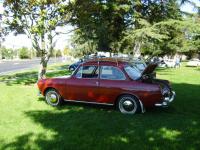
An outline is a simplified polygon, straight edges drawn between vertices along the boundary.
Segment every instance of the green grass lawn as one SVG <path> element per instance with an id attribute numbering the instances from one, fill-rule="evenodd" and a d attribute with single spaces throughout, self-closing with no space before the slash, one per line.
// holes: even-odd
<path id="1" fill-rule="evenodd" d="M 133 116 L 129 115 L 124 115 L 110 107 L 103 107 L 90 105 L 70 104 L 66 104 L 58 108 L 54 108 L 46 104 L 42 97 L 37 97 L 37 87 L 35 83 L 37 80 L 37 72 L 33 70 L 0 77 L 0 149 L 30 150 L 41 149 L 47 150 L 50 149 L 75 149 L 82 150 L 97 149 L 101 150 L 112 149 L 116 150 L 118 149 L 133 150 L 156 149 L 154 150 L 166 149 L 191 150 L 200 149 L 200 68 L 190 68 L 182 66 L 180 69 L 158 69 L 157 73 L 159 78 L 167 79 L 171 81 L 172 86 L 178 95 L 169 108 L 162 109 L 160 108 L 149 110 L 143 114 L 138 114 Z M 50 72 L 46 75 L 50 77 L 71 74 L 65 69 L 67 66 L 59 66 L 50 67 Z"/>

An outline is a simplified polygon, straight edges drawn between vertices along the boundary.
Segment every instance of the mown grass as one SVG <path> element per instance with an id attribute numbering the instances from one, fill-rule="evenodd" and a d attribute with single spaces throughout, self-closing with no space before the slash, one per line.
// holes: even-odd
<path id="1" fill-rule="evenodd" d="M 103 107 L 90 105 L 66 104 L 58 108 L 54 108 L 47 105 L 42 97 L 37 97 L 37 88 L 35 84 L 37 80 L 37 71 L 24 72 L 0 77 L 0 149 L 28 150 L 33 149 L 68 149 L 66 150 L 75 149 L 126 149 L 154 149 L 158 150 L 163 149 L 190 149 L 192 150 L 200 148 L 200 100 L 199 96 L 200 92 L 200 70 L 197 68 L 190 68 L 182 66 L 180 69 L 159 69 L 157 73 L 159 78 L 169 79 L 178 96 L 170 107 L 165 109 L 152 109 L 143 114 L 138 114 L 133 116 L 127 115 L 123 115 L 111 107 Z M 55 66 L 50 68 L 51 72 L 46 75 L 50 77 L 71 74 L 66 70 L 66 66 Z"/>

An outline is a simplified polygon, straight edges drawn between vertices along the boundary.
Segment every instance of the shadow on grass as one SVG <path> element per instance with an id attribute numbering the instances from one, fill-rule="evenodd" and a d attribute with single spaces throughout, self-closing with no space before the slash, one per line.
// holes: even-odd
<path id="1" fill-rule="evenodd" d="M 52 135 L 41 133 L 37 133 L 31 132 L 18 137 L 17 136 L 15 141 L 10 143 L 2 142 L 2 149 L 14 149 L 19 150 L 23 149 L 27 150 L 32 149 L 80 149 L 118 149 L 170 149 L 198 149 L 200 146 L 200 138 L 199 140 L 200 130 L 199 126 L 200 124 L 200 108 L 199 93 L 200 89 L 199 85 L 183 84 L 174 84 L 173 86 L 177 93 L 177 98 L 169 108 L 165 109 L 155 109 L 149 110 L 144 114 L 140 114 L 132 116 L 130 115 L 123 115 L 112 109 L 99 107 L 93 108 L 92 106 L 78 105 L 75 104 L 71 105 L 66 104 L 58 109 L 51 111 L 44 110 L 38 111 L 30 111 L 24 112 L 27 117 L 33 120 L 37 124 L 41 125 L 45 130 L 53 132 Z"/>
<path id="2" fill-rule="evenodd" d="M 4 75 L 0 76 L 0 82 L 6 83 L 6 84 L 10 86 L 14 84 L 26 85 L 30 85 L 36 83 L 38 79 L 38 72 L 36 71 L 29 71 L 31 72 L 26 72 L 18 73 L 10 75 Z M 47 69 L 47 73 L 46 76 L 49 77 L 55 77 L 60 76 L 69 75 L 72 73 L 66 69 L 66 65 L 62 65 L 64 66 L 55 67 L 54 69 L 57 69 L 55 70 L 48 69 L 50 70 L 49 73 Z"/>
<path id="3" fill-rule="evenodd" d="M 30 72 L 18 73 L 10 75 L 6 75 L 0 76 L 0 82 L 6 83 L 7 85 L 18 84 L 30 85 L 31 84 L 36 83 L 37 79 L 38 72 L 34 71 L 32 71 Z"/>

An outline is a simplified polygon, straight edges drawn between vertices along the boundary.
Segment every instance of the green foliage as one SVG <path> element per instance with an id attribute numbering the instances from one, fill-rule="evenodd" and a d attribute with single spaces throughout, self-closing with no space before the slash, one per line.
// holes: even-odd
<path id="1" fill-rule="evenodd" d="M 54 37 L 60 33 L 56 32 L 56 30 L 57 26 L 62 26 L 68 23 L 69 19 L 67 7 L 68 6 L 66 1 L 60 0 L 49 0 L 51 1 L 43 0 L 18 0 L 20 1 L 12 0 L 6 0 L 4 1 L 5 13 L 5 23 L 7 24 L 6 29 L 9 31 L 13 31 L 15 34 L 24 33 L 31 39 L 32 44 L 33 48 L 37 51 L 37 53 L 41 58 L 42 69 L 40 70 L 43 70 L 38 77 L 42 78 L 45 75 L 48 61 L 53 52 L 55 45 Z"/>
<path id="2" fill-rule="evenodd" d="M 134 44 L 130 44 L 139 41 L 141 45 L 141 51 L 143 54 L 154 55 L 173 55 L 176 53 L 186 53 L 190 51 L 194 53 L 198 53 L 199 51 L 199 45 L 198 47 L 199 40 L 198 36 L 200 33 L 200 26 L 199 22 L 191 19 L 178 20 L 170 19 L 168 20 L 155 23 L 153 25 L 146 23 L 144 27 L 137 29 L 132 29 L 127 31 L 126 34 L 125 38 L 123 39 L 122 43 L 122 48 L 129 48 L 129 52 L 132 48 L 133 50 Z M 123 45 L 125 42 L 127 46 Z"/>
<path id="3" fill-rule="evenodd" d="M 164 42 L 167 43 L 163 45 L 164 47 L 162 48 L 165 53 L 170 53 L 168 52 L 174 53 L 179 52 L 177 53 L 182 53 L 186 52 L 191 51 L 198 53 L 199 49 L 198 45 L 197 47 L 198 40 L 196 37 L 199 33 L 200 35 L 200 26 L 199 22 L 198 22 L 193 19 L 186 19 L 182 21 L 171 20 L 157 24 L 161 29 L 162 34 L 163 33 L 165 33 L 170 37 Z"/>
<path id="4" fill-rule="evenodd" d="M 27 59 L 31 57 L 30 54 L 30 52 L 28 48 L 24 47 L 23 47 L 18 50 L 19 52 L 19 57 L 22 59 Z"/>
<path id="5" fill-rule="evenodd" d="M 83 39 L 86 41 L 92 40 L 95 43 L 97 50 L 104 51 L 110 51 L 112 48 L 112 43 L 116 42 L 120 40 L 122 35 L 123 35 L 123 32 L 126 28 L 132 21 L 132 16 L 131 18 L 132 12 L 132 4 L 131 0 L 114 0 L 110 1 L 102 0 L 97 0 L 93 1 L 89 0 L 83 0 L 85 1 L 74 0 L 71 4 L 71 8 L 72 14 L 73 16 L 71 20 L 72 24 L 76 26 L 80 29 L 79 32 L 79 36 L 81 36 L 81 40 Z"/>
<path id="6" fill-rule="evenodd" d="M 15 0 L 7 0 L 4 2 L 6 15 L 6 21 L 8 29 L 16 32 L 17 33 L 26 33 L 32 40 L 33 47 L 38 51 L 37 54 L 42 57 L 53 55 L 53 52 L 55 44 L 53 38 L 57 35 L 56 28 L 67 24 L 71 23 L 76 29 L 72 38 L 72 46 L 74 49 L 72 52 L 74 56 L 78 56 L 93 53 L 97 51 L 101 51 L 131 53 L 135 53 L 135 51 L 140 50 L 143 54 L 156 55 L 163 55 L 167 54 L 172 55 L 176 53 L 199 53 L 199 43 L 200 37 L 199 24 L 200 22 L 198 16 L 193 15 L 190 19 L 186 18 L 188 15 L 183 16 L 180 8 L 181 4 L 188 3 L 195 5 L 192 1 L 188 0 L 105 0 L 75 0 L 71 1 L 61 0 L 53 0 L 49 1 L 43 0 L 30 1 L 22 0 L 16 2 Z"/>
<path id="7" fill-rule="evenodd" d="M 3 47 L 1 48 L 0 49 L 1 57 L 4 59 L 13 59 L 14 55 L 15 54 L 13 49 Z"/>
<path id="8" fill-rule="evenodd" d="M 67 56 L 71 55 L 71 51 L 69 47 L 65 47 L 63 51 L 63 55 L 66 56 Z"/>
<path id="9" fill-rule="evenodd" d="M 61 50 L 56 50 L 55 54 L 56 52 L 56 57 L 61 57 L 62 55 L 62 54 Z"/>
<path id="10" fill-rule="evenodd" d="M 73 50 L 72 48 L 71 53 L 74 57 L 78 57 L 94 53 L 97 51 L 97 43 L 93 40 L 89 40 L 91 39 L 85 40 L 85 39 L 82 35 L 81 37 L 82 32 L 80 30 L 76 30 L 76 31 L 72 37 L 71 40 L 73 44 L 72 43 Z"/>
<path id="11" fill-rule="evenodd" d="M 70 16 L 68 10 L 68 2 L 63 0 L 17 0 L 19 1 L 13 0 L 6 0 L 4 1 L 5 13 L 5 23 L 7 24 L 6 29 L 9 31 L 13 31 L 15 34 L 24 33 L 31 39 L 32 44 L 33 48 L 37 51 L 37 56 L 38 54 L 41 58 L 41 66 L 42 68 L 38 76 L 39 78 L 43 78 L 45 76 L 48 60 L 49 62 L 50 57 L 53 53 L 54 48 L 56 43 L 56 41 L 54 41 L 54 37 L 60 33 L 56 31 L 56 28 L 67 24 Z"/>
<path id="12" fill-rule="evenodd" d="M 100 0 L 94 1 L 76 1 L 76 0 L 71 3 L 70 7 L 72 12 L 73 19 L 71 20 L 72 24 L 77 26 L 79 29 L 79 31 L 75 33 L 75 39 L 72 40 L 74 44 L 76 51 L 82 53 L 82 54 L 91 52 L 96 50 L 90 50 L 89 46 L 91 42 L 93 44 L 97 51 L 100 50 L 119 52 L 129 52 L 129 54 L 138 42 L 142 45 L 143 52 L 151 54 L 156 53 L 163 53 L 163 47 L 172 48 L 166 51 L 166 53 L 170 53 L 176 51 L 178 48 L 172 44 L 178 41 L 173 41 L 166 42 L 167 39 L 174 39 L 178 35 L 173 35 L 174 30 L 170 32 L 165 28 L 162 32 L 159 27 L 154 25 L 160 22 L 167 22 L 169 19 L 174 20 L 182 20 L 181 12 L 179 8 L 178 2 L 173 0 L 165 0 L 167 1 L 160 0 L 156 1 L 150 0 L 139 1 L 141 0 L 130 1 L 132 0 L 120 1 L 115 0 L 109 1 L 104 1 Z M 152 49 L 148 50 L 147 45 Z M 175 47 L 170 47 L 173 45 Z M 87 8 L 87 11 L 84 10 Z"/>

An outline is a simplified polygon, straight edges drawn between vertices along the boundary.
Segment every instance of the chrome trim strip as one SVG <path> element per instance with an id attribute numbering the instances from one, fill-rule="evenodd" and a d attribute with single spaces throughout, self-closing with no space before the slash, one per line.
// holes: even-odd
<path id="1" fill-rule="evenodd" d="M 74 102 L 81 103 L 93 104 L 106 105 L 112 106 L 115 105 L 110 103 L 106 103 L 92 102 L 84 101 L 72 100 L 68 100 L 64 99 L 64 101 Z"/>
<path id="2" fill-rule="evenodd" d="M 141 107 L 141 112 L 144 113 L 145 111 L 145 109 L 142 102 L 138 99 Z"/>
<path id="3" fill-rule="evenodd" d="M 145 108 L 143 104 L 139 98 L 138 96 L 131 94 L 129 94 L 135 96 L 138 100 L 140 104 L 141 108 L 141 112 L 144 113 L 145 113 Z"/>
<path id="4" fill-rule="evenodd" d="M 174 100 L 176 95 L 175 91 L 172 91 L 172 96 L 169 100 L 170 103 Z"/>

